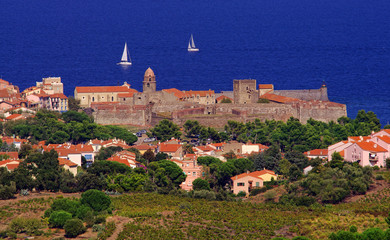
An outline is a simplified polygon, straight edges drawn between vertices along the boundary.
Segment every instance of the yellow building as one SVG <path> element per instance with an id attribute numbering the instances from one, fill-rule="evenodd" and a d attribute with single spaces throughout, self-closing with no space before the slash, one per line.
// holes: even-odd
<path id="1" fill-rule="evenodd" d="M 130 85 L 125 82 L 122 86 L 101 86 L 79 87 L 75 87 L 74 98 L 80 100 L 80 107 L 91 107 L 91 103 L 112 102 L 119 102 L 118 94 L 120 96 L 123 94 L 133 94 L 138 91 L 130 88 Z"/>

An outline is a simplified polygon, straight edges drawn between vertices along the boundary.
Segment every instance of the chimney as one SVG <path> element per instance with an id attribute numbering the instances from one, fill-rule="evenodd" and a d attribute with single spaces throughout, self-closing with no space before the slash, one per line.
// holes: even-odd
<path id="1" fill-rule="evenodd" d="M 251 171 L 247 170 L 247 174 L 251 173 L 249 172 Z"/>

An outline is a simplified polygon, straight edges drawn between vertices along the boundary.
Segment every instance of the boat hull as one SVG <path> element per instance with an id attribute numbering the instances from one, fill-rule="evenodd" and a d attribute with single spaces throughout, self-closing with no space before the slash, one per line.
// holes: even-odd
<path id="1" fill-rule="evenodd" d="M 188 52 L 197 52 L 200 50 L 197 48 L 188 48 Z"/>
<path id="2" fill-rule="evenodd" d="M 132 65 L 132 63 L 130 62 L 120 62 L 116 64 L 119 65 L 124 65 L 125 66 Z"/>

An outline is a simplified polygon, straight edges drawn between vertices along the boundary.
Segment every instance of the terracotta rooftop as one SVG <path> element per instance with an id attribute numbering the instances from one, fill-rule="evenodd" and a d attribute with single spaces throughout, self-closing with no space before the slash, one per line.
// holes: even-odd
<path id="1" fill-rule="evenodd" d="M 233 99 L 224 95 L 222 95 L 217 98 L 216 99 L 217 102 L 222 101 L 224 99 L 228 99 L 232 101 L 233 101 Z"/>
<path id="2" fill-rule="evenodd" d="M 186 97 L 190 97 L 194 96 L 195 97 L 199 95 L 201 97 L 206 97 L 208 95 L 215 95 L 215 94 L 214 90 L 200 91 L 195 91 L 189 90 L 191 91 L 183 91 Z"/>
<path id="3" fill-rule="evenodd" d="M 349 138 L 348 136 L 348 141 L 351 142 L 357 142 L 366 141 L 371 139 L 371 136 L 350 136 Z"/>
<path id="4" fill-rule="evenodd" d="M 73 167 L 77 167 L 77 164 L 72 162 L 73 161 L 71 161 L 67 159 L 62 158 L 58 158 L 59 162 L 59 166 L 68 165 L 66 166 Z"/>
<path id="5" fill-rule="evenodd" d="M 21 114 L 13 114 L 9 116 L 5 119 L 8 120 L 12 120 L 19 119 L 23 117 Z"/>
<path id="6" fill-rule="evenodd" d="M 58 93 L 50 95 L 50 98 L 56 98 L 67 99 L 69 98 L 65 96 L 65 95 L 61 93 Z"/>
<path id="7" fill-rule="evenodd" d="M 129 92 L 129 88 L 125 86 L 90 86 L 86 87 L 77 87 L 74 89 L 78 92 L 76 93 L 91 93 L 108 92 L 122 92 L 124 93 Z"/>
<path id="8" fill-rule="evenodd" d="M 244 177 L 249 176 L 263 180 L 261 177 L 262 175 L 269 174 L 276 176 L 276 175 L 273 171 L 269 170 L 264 169 L 266 170 L 257 171 L 249 173 L 244 173 L 231 177 L 232 181 L 233 180 L 239 179 Z"/>
<path id="9" fill-rule="evenodd" d="M 181 146 L 180 144 L 160 144 L 159 152 L 176 152 Z"/>
<path id="10" fill-rule="evenodd" d="M 378 140 L 379 139 L 383 141 L 388 144 L 390 144 L 390 136 L 386 135 L 382 135 L 384 136 L 378 136 Z"/>
<path id="11" fill-rule="evenodd" d="M 304 153 L 307 156 L 327 156 L 328 154 L 328 149 L 313 149 L 315 150 L 311 150 Z"/>
<path id="12" fill-rule="evenodd" d="M 373 142 L 357 142 L 354 144 L 356 144 L 362 149 L 366 151 L 375 152 L 386 152 L 388 151 L 379 145 Z"/>
<path id="13" fill-rule="evenodd" d="M 301 101 L 299 99 L 287 97 L 274 94 L 270 93 L 267 93 L 259 97 L 263 99 L 268 99 L 270 101 L 281 103 L 288 103 L 297 102 Z"/>
<path id="14" fill-rule="evenodd" d="M 172 89 L 165 89 L 161 90 L 172 94 L 173 94 L 179 99 L 181 99 L 185 97 L 186 96 L 184 92 L 179 90 L 175 88 L 170 88 Z"/>
<path id="15" fill-rule="evenodd" d="M 273 84 L 259 84 L 258 87 L 260 89 L 273 89 L 274 88 Z"/>

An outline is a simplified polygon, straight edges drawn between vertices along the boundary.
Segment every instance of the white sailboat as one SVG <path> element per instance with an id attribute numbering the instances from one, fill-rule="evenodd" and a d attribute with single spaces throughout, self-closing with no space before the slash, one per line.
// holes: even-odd
<path id="1" fill-rule="evenodd" d="M 125 44 L 121 60 L 122 61 L 116 64 L 118 65 L 132 65 L 132 64 L 129 52 L 127 47 L 127 43 L 125 41 Z"/>
<path id="2" fill-rule="evenodd" d="M 188 44 L 188 51 L 191 52 L 195 52 L 199 51 L 198 47 L 197 49 L 194 43 L 193 35 L 191 33 L 191 37 Z"/>

